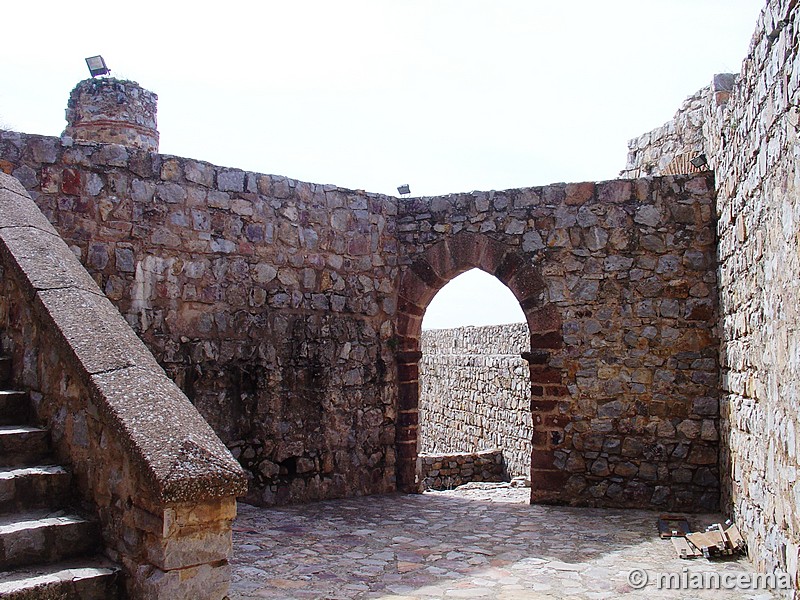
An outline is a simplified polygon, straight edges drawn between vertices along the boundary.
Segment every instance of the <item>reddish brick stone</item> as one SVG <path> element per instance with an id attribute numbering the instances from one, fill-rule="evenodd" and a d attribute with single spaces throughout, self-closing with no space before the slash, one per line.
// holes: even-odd
<path id="1" fill-rule="evenodd" d="M 398 335 L 404 338 L 409 338 L 417 341 L 417 345 L 414 347 L 418 348 L 418 341 L 421 330 L 422 318 L 421 316 L 400 312 L 397 317 L 397 329 Z"/>
<path id="2" fill-rule="evenodd" d="M 516 252 L 508 251 L 503 256 L 494 273 L 496 277 L 506 285 L 510 287 L 511 280 L 520 272 L 530 270 L 523 259 Z M 521 296 L 517 295 L 518 300 Z M 514 288 L 511 288 L 513 293 Z M 535 273 L 533 277 L 535 278 Z"/>
<path id="3" fill-rule="evenodd" d="M 537 450 L 532 452 L 531 457 L 531 466 L 532 470 L 537 469 L 552 469 L 555 457 L 553 452 L 548 450 Z"/>
<path id="4" fill-rule="evenodd" d="M 447 241 L 443 241 L 436 244 L 425 253 L 426 260 L 437 277 L 444 281 L 448 281 L 467 268 L 463 268 L 459 271 L 460 266 L 451 252 L 449 245 Z"/>
<path id="5" fill-rule="evenodd" d="M 71 195 L 80 195 L 81 181 L 81 175 L 79 170 L 66 168 L 68 169 L 63 169 L 61 181 L 61 191 L 66 194 Z"/>
<path id="6" fill-rule="evenodd" d="M 531 401 L 531 409 L 533 412 L 546 413 L 555 410 L 558 404 L 558 401 L 545 399 L 536 398 Z"/>
<path id="7" fill-rule="evenodd" d="M 572 474 L 568 472 L 555 470 L 551 468 L 532 468 L 531 475 L 532 489 L 537 491 L 548 490 L 562 491 L 565 485 L 567 480 Z M 534 451 L 532 455 L 539 454 L 539 451 Z M 568 500 L 566 497 L 564 501 Z"/>
<path id="8" fill-rule="evenodd" d="M 527 321 L 531 333 L 537 334 L 556 331 L 560 331 L 562 325 L 562 321 L 557 307 L 553 304 L 549 304 L 532 311 L 526 312 Z"/>
<path id="9" fill-rule="evenodd" d="M 408 299 L 418 306 L 426 306 L 439 289 L 430 286 L 413 271 L 409 268 L 406 268 L 401 278 L 400 285 L 400 295 Z"/>
<path id="10" fill-rule="evenodd" d="M 541 334 L 531 334 L 531 345 L 532 349 L 543 348 L 557 349 L 563 347 L 563 339 L 560 331 L 558 332 L 553 332 Z"/>
<path id="11" fill-rule="evenodd" d="M 403 296 L 399 296 L 398 299 L 397 309 L 399 312 L 403 312 L 420 317 L 424 316 L 425 310 L 425 306 L 420 306 L 416 304 L 411 300 Z"/>
<path id="12" fill-rule="evenodd" d="M 519 270 L 506 284 L 513 293 L 522 306 L 523 304 L 531 308 L 541 303 L 541 295 L 545 287 L 544 283 L 539 274 L 533 268 L 525 267 Z"/>
<path id="13" fill-rule="evenodd" d="M 417 259 L 410 265 L 409 269 L 418 276 L 420 280 L 430 287 L 438 290 L 446 284 L 446 281 L 440 278 L 428 262 L 423 259 Z"/>
<path id="14" fill-rule="evenodd" d="M 534 449 L 544 449 L 548 448 L 549 444 L 550 438 L 549 432 L 542 430 L 534 430 L 532 437 L 532 445 Z"/>
<path id="15" fill-rule="evenodd" d="M 566 397 L 570 396 L 569 390 L 566 386 L 560 385 L 555 386 L 549 385 L 551 386 L 545 386 L 545 395 L 552 397 Z"/>
<path id="16" fill-rule="evenodd" d="M 411 426 L 397 426 L 396 433 L 396 438 L 399 443 L 401 442 L 412 441 L 416 442 L 417 438 L 417 425 Z"/>
<path id="17" fill-rule="evenodd" d="M 546 426 L 562 428 L 566 426 L 572 419 L 567 415 L 556 414 L 558 415 L 544 415 L 544 425 Z"/>
<path id="18" fill-rule="evenodd" d="M 559 370 L 547 368 L 535 368 L 533 366 L 530 370 L 531 381 L 535 383 L 561 383 L 562 379 L 561 378 L 562 376 Z"/>
<path id="19" fill-rule="evenodd" d="M 399 461 L 408 460 L 416 460 L 417 456 L 417 447 L 416 440 L 411 441 L 400 441 L 396 444 L 397 454 Z"/>
<path id="20" fill-rule="evenodd" d="M 404 350 L 402 351 L 398 351 L 395 356 L 398 364 L 413 364 L 418 363 L 422 356 L 422 352 L 418 350 Z"/>
<path id="21" fill-rule="evenodd" d="M 419 367 L 417 363 L 412 363 L 410 364 L 398 364 L 398 380 L 404 382 L 408 382 L 418 380 L 419 376 Z"/>
<path id="22" fill-rule="evenodd" d="M 550 357 L 549 353 L 545 352 L 522 352 L 521 357 L 525 360 L 531 365 L 542 365 L 547 363 Z"/>
<path id="23" fill-rule="evenodd" d="M 481 267 L 481 258 L 485 252 L 489 241 L 485 236 L 478 234 L 467 232 L 460 232 L 448 241 L 448 246 L 456 264 L 467 270 L 474 267 Z"/>
<path id="24" fill-rule="evenodd" d="M 412 382 L 401 382 L 398 387 L 398 409 L 402 411 L 413 410 L 417 410 L 419 399 L 419 388 L 417 380 Z"/>
<path id="25" fill-rule="evenodd" d="M 419 422 L 419 415 L 417 410 L 401 410 L 398 414 L 396 423 L 398 427 L 402 427 L 417 426 Z"/>

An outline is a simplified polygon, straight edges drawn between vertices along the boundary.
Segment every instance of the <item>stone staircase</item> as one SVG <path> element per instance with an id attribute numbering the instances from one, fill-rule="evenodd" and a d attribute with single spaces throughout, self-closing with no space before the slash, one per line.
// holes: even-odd
<path id="1" fill-rule="evenodd" d="M 11 379 L 11 360 L 0 356 L 0 598 L 18 600 L 102 600 L 118 598 L 118 569 L 106 559 L 99 556 L 102 544 L 99 525 L 95 520 L 84 518 L 74 510 L 75 502 L 71 473 L 52 462 L 49 431 L 29 425 L 30 401 L 27 392 L 8 390 Z"/>

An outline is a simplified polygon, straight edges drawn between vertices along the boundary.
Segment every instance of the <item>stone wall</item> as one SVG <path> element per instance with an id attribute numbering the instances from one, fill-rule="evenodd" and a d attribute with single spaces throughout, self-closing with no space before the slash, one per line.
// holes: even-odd
<path id="1" fill-rule="evenodd" d="M 665 175 L 701 172 L 712 167 L 707 165 L 695 167 L 690 160 L 704 154 L 709 161 L 716 154 L 715 145 L 708 140 L 708 130 L 715 117 L 716 108 L 724 105 L 728 100 L 737 76 L 730 74 L 718 74 L 713 76 L 712 83 L 686 99 L 676 113 L 671 121 L 628 142 L 629 151 L 626 166 L 620 173 L 620 177 L 633 178 L 649 175 Z"/>
<path id="2" fill-rule="evenodd" d="M 500 448 L 508 477 L 530 476 L 531 442 L 533 435 L 530 405 L 531 384 L 528 363 L 521 355 L 530 349 L 530 336 L 526 323 L 506 325 L 423 331 L 421 338 L 419 428 L 420 449 L 424 453 L 465 453 Z"/>
<path id="3" fill-rule="evenodd" d="M 532 421 L 534 430 L 531 476 L 533 501 L 597 505 L 653 506 L 705 511 L 718 507 L 718 357 L 715 247 L 712 175 L 700 175 L 576 184 L 410 199 L 400 203 L 397 228 L 403 267 L 398 301 L 399 375 L 398 482 L 410 482 L 416 456 L 419 422 L 419 372 L 421 324 L 426 306 L 440 288 L 458 274 L 476 266 L 499 278 L 516 296 L 526 316 L 531 343 L 526 357 L 530 365 Z"/>
<path id="4" fill-rule="evenodd" d="M 36 420 L 49 428 L 59 460 L 69 464 L 84 499 L 99 516 L 107 554 L 123 568 L 127 595 L 130 599 L 222 599 L 226 594 L 231 573 L 227 561 L 231 548 L 231 525 L 236 513 L 236 497 L 247 489 L 245 476 L 238 464 L 102 293 L 16 180 L 0 173 L 0 351 L 12 358 L 17 386 L 30 392 Z"/>
<path id="5" fill-rule="evenodd" d="M 420 474 L 423 489 L 448 490 L 473 481 L 484 482 L 499 482 L 507 480 L 507 475 L 504 465 L 503 452 L 498 448 L 473 452 L 449 453 L 420 453 Z"/>
<path id="6" fill-rule="evenodd" d="M 541 187 L 404 200 L 238 170 L 118 145 L 0 132 L 0 168 L 18 178 L 104 291 L 246 469 L 250 480 L 248 502 L 269 504 L 402 490 L 418 491 L 418 365 L 421 318 L 435 292 L 456 275 L 474 266 L 495 275 L 518 297 L 531 333 L 528 360 L 532 385 L 532 499 L 537 502 L 641 506 L 696 510 L 718 506 L 716 283 L 714 254 L 713 181 L 709 174 Z"/>
<path id="7" fill-rule="evenodd" d="M 800 23 L 796 2 L 771 0 L 762 14 L 736 86 L 727 106 L 717 112 L 709 138 L 716 147 L 714 165 L 717 171 L 720 293 L 722 333 L 721 364 L 723 371 L 723 455 L 725 507 L 731 506 L 747 537 L 750 554 L 760 569 L 770 571 L 777 568 L 788 571 L 798 587 L 798 559 L 800 551 L 800 489 L 796 481 L 800 467 L 800 349 L 800 152 L 798 129 L 800 121 L 800 58 L 798 54 Z"/>
<path id="8" fill-rule="evenodd" d="M 798 588 L 798 564 L 800 557 L 800 501 L 796 481 L 800 460 L 798 429 L 800 376 L 798 350 L 800 346 L 797 324 L 800 319 L 800 224 L 798 127 L 800 123 L 800 64 L 797 53 L 800 34 L 797 3 L 792 0 L 770 0 L 761 14 L 742 71 L 735 78 L 727 75 L 728 91 L 716 77 L 693 112 L 693 147 L 702 147 L 716 173 L 722 387 L 721 456 L 723 508 L 732 512 L 747 537 L 751 556 L 762 571 L 788 570 Z M 632 149 L 625 172 L 636 173 L 654 159 L 675 151 L 659 142 L 659 136 L 652 132 L 630 142 Z M 655 132 L 681 129 L 685 105 L 673 121 Z"/>
<path id="9" fill-rule="evenodd" d="M 161 155 L 128 147 L 5 132 L 0 134 L 0 165 L 18 177 L 104 291 L 246 469 L 250 478 L 249 502 L 280 503 L 394 490 L 395 402 L 392 338 L 396 279 L 395 199 L 214 166 L 200 161 Z"/>

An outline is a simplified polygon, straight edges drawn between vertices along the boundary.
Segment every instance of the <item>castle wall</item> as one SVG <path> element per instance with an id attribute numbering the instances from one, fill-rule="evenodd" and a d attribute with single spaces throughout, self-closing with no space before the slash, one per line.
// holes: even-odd
<path id="1" fill-rule="evenodd" d="M 796 1 L 770 0 L 761 14 L 739 76 L 715 76 L 712 85 L 688 100 L 670 123 L 630 142 L 631 151 L 624 175 L 636 176 L 643 168 L 659 174 L 675 155 L 702 147 L 716 173 L 720 313 L 721 415 L 722 508 L 732 511 L 747 537 L 750 555 L 762 571 L 788 570 L 798 588 L 798 565 L 800 554 L 800 499 L 796 482 L 800 459 L 800 439 L 797 434 L 800 405 L 800 339 L 797 324 L 800 320 L 800 151 L 797 144 L 800 121 L 800 64 L 797 45 L 800 34 Z M 687 131 L 686 122 L 693 123 L 686 144 L 665 142 L 663 132 Z"/>
<path id="2" fill-rule="evenodd" d="M 530 336 L 526 322 L 508 325 L 431 330 L 423 331 L 421 337 L 419 429 L 420 452 L 434 454 L 467 453 L 501 448 L 507 476 L 529 476 L 533 431 L 530 406 L 530 377 L 528 362 L 520 355 L 530 349 Z"/>
<path id="3" fill-rule="evenodd" d="M 731 507 L 747 535 L 750 554 L 761 570 L 778 568 L 789 571 L 798 587 L 798 558 L 800 550 L 800 488 L 796 482 L 800 461 L 800 438 L 798 432 L 800 409 L 800 147 L 798 137 L 800 96 L 799 17 L 795 2 L 772 0 L 762 13 L 739 79 L 728 104 L 717 113 L 708 137 L 717 148 L 713 162 L 717 172 L 721 325 L 723 453 L 725 505 Z"/>
<path id="4" fill-rule="evenodd" d="M 518 297 L 531 333 L 528 361 L 533 429 L 531 472 L 533 501 L 693 510 L 716 508 L 718 499 L 716 287 L 714 258 L 713 181 L 709 175 L 574 184 L 403 200 L 232 169 L 127 147 L 5 132 L 0 133 L 0 167 L 19 179 L 116 306 L 246 469 L 250 479 L 249 501 L 267 504 L 418 488 L 418 327 L 434 292 L 460 272 L 475 265 L 497 276 Z"/>
<path id="5" fill-rule="evenodd" d="M 498 277 L 520 301 L 530 333 L 529 361 L 533 433 L 531 467 L 533 501 L 597 505 L 658 506 L 690 511 L 718 507 L 718 389 L 715 250 L 712 175 L 704 175 L 575 184 L 408 199 L 399 203 L 397 234 L 400 244 L 401 279 L 397 321 L 400 340 L 399 412 L 404 424 L 398 446 L 398 474 L 402 480 L 415 456 L 419 427 L 419 362 L 424 356 L 420 325 L 428 302 L 454 275 L 476 266 Z"/>
<path id="6" fill-rule="evenodd" d="M 109 297 L 247 470 L 251 485 L 250 501 L 263 503 L 288 502 L 357 494 L 390 492 L 394 489 L 394 370 L 391 346 L 395 278 L 394 199 L 237 170 L 120 146 L 78 142 L 64 147 L 58 138 L 2 133 L 0 154 Z"/>

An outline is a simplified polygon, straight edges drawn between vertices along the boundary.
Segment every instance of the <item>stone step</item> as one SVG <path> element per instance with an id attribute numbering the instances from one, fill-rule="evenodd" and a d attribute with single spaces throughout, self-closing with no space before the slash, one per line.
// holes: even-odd
<path id="1" fill-rule="evenodd" d="M 20 566 L 56 562 L 79 556 L 92 555 L 100 549 L 100 529 L 97 521 L 90 521 L 76 515 L 62 512 L 45 512 L 40 511 L 13 514 L 0 517 L 0 571 Z"/>
<path id="2" fill-rule="evenodd" d="M 46 458 L 50 452 L 50 439 L 48 430 L 35 427 L 25 426 L 3 425 L 0 429 L 0 466 L 15 466 L 32 465 L 46 463 Z"/>
<path id="3" fill-rule="evenodd" d="M 11 370 L 12 366 L 11 359 L 7 357 L 0 357 L 0 387 L 4 386 L 9 384 L 11 380 Z"/>
<path id="4" fill-rule="evenodd" d="M 28 422 L 29 417 L 30 403 L 29 398 L 27 393 L 22 391 L 4 390 L 0 389 L 0 425 L 20 424 Z"/>
<path id="5" fill-rule="evenodd" d="M 54 509 L 66 507 L 72 499 L 71 474 L 61 466 L 48 465 L 29 467 L 0 467 L 0 514 L 16 511 L 35 509 Z"/>
<path id="6" fill-rule="evenodd" d="M 103 559 L 88 561 L 63 562 L 0 574 L 0 598 L 7 600 L 38 600 L 47 599 L 70 600 L 107 600 L 119 597 L 118 569 Z"/>

